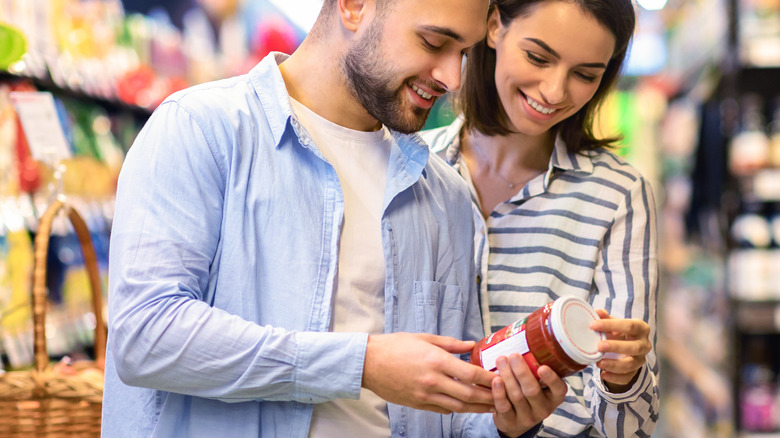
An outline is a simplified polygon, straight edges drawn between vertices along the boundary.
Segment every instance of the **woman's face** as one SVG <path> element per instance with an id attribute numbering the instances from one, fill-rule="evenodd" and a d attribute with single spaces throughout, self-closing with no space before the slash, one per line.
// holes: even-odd
<path id="1" fill-rule="evenodd" d="M 488 45 L 496 50 L 496 73 L 495 78 L 498 94 L 514 130 L 527 135 L 541 135 L 560 122 L 573 115 L 591 99 L 597 90 L 606 67 L 614 51 L 616 37 L 593 17 L 576 5 L 565 1 L 546 1 L 538 4 L 527 16 L 518 17 L 505 27 L 500 22 L 498 11 L 493 11 L 488 22 Z"/>

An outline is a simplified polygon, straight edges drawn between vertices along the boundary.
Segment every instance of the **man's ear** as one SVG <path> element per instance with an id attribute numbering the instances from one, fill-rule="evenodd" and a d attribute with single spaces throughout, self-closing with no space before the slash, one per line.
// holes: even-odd
<path id="1" fill-rule="evenodd" d="M 488 18 L 487 27 L 486 39 L 487 45 L 491 48 L 496 49 L 496 42 L 500 33 L 502 26 L 499 13 L 498 8 L 493 8 Z"/>
<path id="2" fill-rule="evenodd" d="M 341 22 L 347 30 L 354 32 L 359 28 L 360 23 L 365 17 L 365 13 L 367 8 L 368 0 L 338 0 L 338 11 Z"/>

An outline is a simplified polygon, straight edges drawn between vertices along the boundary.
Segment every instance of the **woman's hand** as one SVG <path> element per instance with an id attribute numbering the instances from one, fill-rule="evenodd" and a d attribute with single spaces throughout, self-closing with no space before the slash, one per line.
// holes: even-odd
<path id="1" fill-rule="evenodd" d="M 597 312 L 601 319 L 591 323 L 591 329 L 605 333 L 607 339 L 599 343 L 599 351 L 608 354 L 607 358 L 601 360 L 596 364 L 601 370 L 601 378 L 610 392 L 619 393 L 627 391 L 633 386 L 640 370 L 646 362 L 646 355 L 651 351 L 652 345 L 649 339 L 650 327 L 646 322 L 638 319 L 619 319 L 613 318 L 603 309 L 598 309 Z"/>
<path id="2" fill-rule="evenodd" d="M 498 375 L 492 380 L 492 389 L 496 411 L 493 416 L 496 427 L 506 435 L 511 436 L 519 436 L 539 423 L 551 414 L 564 400 L 568 385 L 550 367 L 543 365 L 537 370 L 542 383 L 537 380 L 520 354 L 514 353 L 506 357 L 500 357 L 497 361 L 497 369 Z"/>

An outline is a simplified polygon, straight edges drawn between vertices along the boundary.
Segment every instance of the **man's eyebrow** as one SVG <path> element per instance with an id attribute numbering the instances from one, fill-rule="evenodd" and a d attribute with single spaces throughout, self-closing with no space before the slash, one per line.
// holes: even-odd
<path id="1" fill-rule="evenodd" d="M 535 38 L 524 38 L 528 41 L 530 41 L 536 44 L 546 51 L 550 53 L 551 55 L 557 59 L 560 59 L 560 55 L 558 53 L 542 40 Z M 579 64 L 584 67 L 597 68 L 607 68 L 606 64 L 598 62 L 592 63 Z"/>
<path id="2" fill-rule="evenodd" d="M 432 25 L 423 25 L 418 28 L 424 31 L 441 34 L 451 38 L 458 42 L 463 42 L 464 40 L 463 36 L 462 36 L 450 28 Z"/>

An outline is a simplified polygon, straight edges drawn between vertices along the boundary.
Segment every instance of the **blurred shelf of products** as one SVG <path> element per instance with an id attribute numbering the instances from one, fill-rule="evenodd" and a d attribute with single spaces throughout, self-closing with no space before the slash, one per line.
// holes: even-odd
<path id="1" fill-rule="evenodd" d="M 40 215 L 58 194 L 67 194 L 68 203 L 81 213 L 90 229 L 104 285 L 107 280 L 108 246 L 117 178 L 126 153 L 151 112 L 168 94 L 198 83 L 244 73 L 270 51 L 293 52 L 303 38 L 308 21 L 286 17 L 280 8 L 269 2 L 141 2 L 110 0 L 8 0 L 0 2 L 0 371 L 27 368 L 33 359 L 30 295 L 34 240 Z M 96 315 L 91 311 L 88 279 L 77 238 L 66 216 L 55 218 L 49 249 L 47 276 L 50 304 L 47 319 L 48 350 L 53 359 L 68 358 L 74 360 L 91 355 Z M 53 95 L 59 121 L 73 156 L 61 162 L 64 173 L 60 184 L 55 179 L 55 168 L 33 158 L 23 127 L 12 103 L 11 93 L 46 91 Z"/>
<path id="2" fill-rule="evenodd" d="M 662 380 L 662 422 L 656 435 L 672 437 L 780 437 L 780 392 L 778 386 L 780 364 L 780 200 L 780 1 L 731 0 L 720 2 L 686 2 L 667 31 L 668 63 L 656 81 L 671 74 L 677 86 L 669 88 L 667 105 L 659 127 L 658 151 L 661 165 L 661 262 L 665 269 L 659 307 L 659 350 L 665 361 Z"/>
<path id="3" fill-rule="evenodd" d="M 637 0 L 638 26 L 619 90 L 610 96 L 599 115 L 599 127 L 605 134 L 620 133 L 624 139 L 618 151 L 652 182 L 659 208 L 661 284 L 658 306 L 658 348 L 662 362 L 662 398 L 660 422 L 654 438 L 780 437 L 780 55 L 780 0 Z M 72 151 L 62 188 L 89 222 L 104 279 L 116 179 L 125 154 L 150 113 L 169 94 L 190 85 L 246 72 L 269 51 L 293 52 L 318 13 L 321 0 L 6 0 L 0 2 L 0 24 L 24 35 L 24 57 L 13 61 L 19 43 L 1 30 L 0 61 L 0 355 L 4 369 L 24 367 L 31 361 L 29 294 L 32 246 L 38 216 L 55 192 L 53 170 L 32 158 L 9 96 L 12 91 L 49 91 L 55 96 L 59 117 Z M 48 282 L 54 310 L 48 314 L 53 328 L 51 356 L 88 355 L 95 315 L 85 309 L 84 268 L 69 224 L 63 220 L 52 237 L 51 277 Z M 445 98 L 436 104 L 426 127 L 441 126 L 454 117 Z"/>

